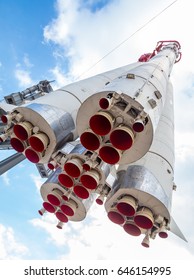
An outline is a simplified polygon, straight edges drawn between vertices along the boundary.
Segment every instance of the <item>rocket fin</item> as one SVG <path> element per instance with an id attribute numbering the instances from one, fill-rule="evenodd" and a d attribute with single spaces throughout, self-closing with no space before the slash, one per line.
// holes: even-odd
<path id="1" fill-rule="evenodd" d="M 172 216 L 171 215 L 170 230 L 170 231 L 186 242 L 188 242 L 184 235 L 183 234 L 178 226 L 174 220 Z"/>

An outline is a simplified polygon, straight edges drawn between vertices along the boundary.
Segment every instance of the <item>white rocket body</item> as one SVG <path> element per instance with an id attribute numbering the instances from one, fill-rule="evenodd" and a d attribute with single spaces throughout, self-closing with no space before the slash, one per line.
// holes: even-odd
<path id="1" fill-rule="evenodd" d="M 104 87 L 106 83 L 108 83 L 127 70 L 132 68 L 140 64 L 139 62 L 106 72 L 84 80 L 73 83 L 53 92 L 50 93 L 43 96 L 38 99 L 19 107 L 10 106 L 8 107 L 5 103 L 5 110 L 11 107 L 12 111 L 11 115 L 6 116 L 12 121 L 12 125 L 29 121 L 32 126 L 29 129 L 29 135 L 22 135 L 18 137 L 14 134 L 14 127 L 10 137 L 13 138 L 13 147 L 19 152 L 23 152 L 24 154 L 27 147 L 31 150 L 26 140 L 29 140 L 29 136 L 38 132 L 44 133 L 47 137 L 49 142 L 42 155 L 38 149 L 28 159 L 35 163 L 47 163 L 52 155 L 57 149 L 62 147 L 67 141 L 72 140 L 78 137 L 76 123 L 77 112 L 81 105 L 88 97 L 93 95 L 98 90 Z M 25 134 L 27 128 L 17 134 Z M 18 114 L 13 120 L 12 117 L 15 112 Z M 15 131 L 16 130 L 21 127 L 16 126 Z M 32 133 L 34 129 L 35 133 Z"/>
<path id="2" fill-rule="evenodd" d="M 161 44 L 157 54 L 147 62 L 139 62 L 127 65 L 66 86 L 29 103 L 12 109 L 2 120 L 8 124 L 4 135 L 11 138 L 11 144 L 17 151 L 23 153 L 32 163 L 47 163 L 49 167 L 55 171 L 41 187 L 41 194 L 43 201 L 43 208 L 38 212 L 42 215 L 46 211 L 54 214 L 58 220 L 58 228 L 68 221 L 79 221 L 85 218 L 87 211 L 95 199 L 98 204 L 102 204 L 107 196 L 105 206 L 109 219 L 122 226 L 126 232 L 132 235 L 146 234 L 146 241 L 150 237 L 154 239 L 157 233 L 163 238 L 167 237 L 166 231 L 170 229 L 171 221 L 170 211 L 173 186 L 174 156 L 173 95 L 169 77 L 173 66 L 180 54 L 179 45 L 176 41 L 165 44 Z M 117 172 L 113 174 L 113 165 L 117 165 Z M 180 233 L 176 227 L 174 232 L 184 239 Z M 147 241 L 142 243 L 145 247 L 149 246 Z"/>
<path id="3" fill-rule="evenodd" d="M 118 166 L 117 177 L 107 198 L 105 205 L 109 217 L 112 221 L 121 225 L 128 234 L 135 236 L 137 236 L 143 233 L 149 232 L 150 237 L 155 238 L 156 234 L 158 233 L 160 237 L 165 238 L 168 236 L 166 231 L 170 229 L 171 216 L 170 218 L 172 194 L 174 183 L 174 137 L 173 104 L 173 97 L 172 86 L 169 82 L 168 86 L 166 99 L 163 111 L 156 130 L 153 142 L 148 152 L 139 160 L 131 164 Z M 130 208 L 132 212 L 130 216 Z M 144 244 L 145 246 L 149 244 Z"/>

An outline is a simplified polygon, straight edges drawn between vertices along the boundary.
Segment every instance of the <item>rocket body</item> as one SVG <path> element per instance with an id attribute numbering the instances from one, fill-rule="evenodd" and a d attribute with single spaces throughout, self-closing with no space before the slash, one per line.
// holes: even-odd
<path id="1" fill-rule="evenodd" d="M 149 248 L 149 238 L 155 238 L 157 234 L 163 238 L 167 238 L 167 230 L 170 230 L 171 217 L 170 215 L 173 185 L 174 161 L 174 131 L 173 108 L 173 91 L 169 78 L 174 64 L 179 57 L 179 45 L 176 41 L 158 45 L 156 54 L 146 62 L 136 62 L 65 86 L 55 91 L 46 94 L 38 99 L 14 108 L 2 117 L 2 121 L 7 124 L 4 137 L 0 136 L 1 141 L 9 137 L 13 148 L 18 152 L 23 153 L 30 162 L 46 164 L 53 172 L 46 182 L 42 185 L 40 192 L 43 200 L 43 207 L 39 212 L 42 216 L 46 211 L 55 214 L 58 222 L 57 227 L 62 228 L 67 221 L 80 221 L 84 219 L 90 206 L 94 200 L 101 205 L 105 202 L 105 209 L 110 220 L 119 225 L 128 233 L 135 236 L 146 234 L 146 241 L 141 244 Z"/>
<path id="2" fill-rule="evenodd" d="M 156 130 L 153 142 L 148 152 L 142 158 L 137 161 L 127 165 L 119 165 L 117 172 L 117 177 L 107 198 L 105 205 L 110 220 L 121 225 L 128 234 L 137 236 L 146 231 L 150 231 L 150 235 L 155 238 L 156 234 L 163 238 L 167 238 L 167 231 L 170 227 L 170 220 L 171 204 L 174 181 L 174 143 L 173 98 L 172 86 L 170 82 L 167 89 L 166 99 L 163 111 Z"/>

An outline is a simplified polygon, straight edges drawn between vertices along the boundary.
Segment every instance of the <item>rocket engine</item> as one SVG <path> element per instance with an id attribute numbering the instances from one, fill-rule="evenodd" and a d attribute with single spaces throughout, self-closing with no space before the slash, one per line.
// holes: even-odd
<path id="1" fill-rule="evenodd" d="M 149 247 L 149 238 L 154 239 L 157 235 L 163 238 L 167 238 L 169 229 L 184 240 L 185 239 L 170 215 L 172 194 L 174 187 L 174 131 L 173 108 L 173 90 L 169 79 L 173 65 L 181 59 L 180 44 L 176 41 L 159 41 L 153 53 L 141 56 L 138 62 L 121 67 L 65 86 L 20 106 L 14 106 L 12 110 L 1 117 L 2 121 L 6 126 L 4 135 L 0 135 L 0 141 L 5 141 L 8 137 L 12 146 L 18 153 L 23 153 L 30 162 L 47 164 L 53 172 L 40 189 L 43 204 L 39 212 L 41 216 L 46 212 L 54 214 L 57 220 L 57 227 L 61 229 L 67 221 L 80 221 L 85 218 L 88 210 L 94 201 L 100 205 L 104 205 L 109 219 L 114 223 L 119 225 L 127 233 L 133 236 L 146 235 L 141 244 L 145 247 Z"/>

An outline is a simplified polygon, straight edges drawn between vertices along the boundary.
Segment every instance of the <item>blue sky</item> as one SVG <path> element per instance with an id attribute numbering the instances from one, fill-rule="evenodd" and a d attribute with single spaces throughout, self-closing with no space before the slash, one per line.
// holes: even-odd
<path id="1" fill-rule="evenodd" d="M 16 78 L 16 71 L 27 71 L 30 76 L 29 80 L 36 81 L 47 75 L 48 77 L 48 64 L 51 65 L 55 63 L 52 54 L 52 48 L 46 44 L 44 44 L 43 33 L 43 28 L 55 14 L 54 5 L 54 1 L 41 1 L 41 6 L 39 1 L 34 1 L 33 6 L 28 1 L 20 0 L 18 1 L 0 1 L 0 14 L 1 12 L 0 24 L 1 28 L 0 33 L 2 42 L 0 46 L 1 60 L 1 88 L 2 86 L 1 95 L 7 93 L 14 91 L 24 87 L 21 82 L 18 86 L 18 81 Z"/>
<path id="2" fill-rule="evenodd" d="M 189 241 L 188 245 L 171 234 L 167 241 L 155 240 L 148 251 L 141 247 L 139 239 L 134 241 L 132 237 L 127 236 L 108 221 L 103 209 L 97 206 L 92 207 L 87 219 L 80 223 L 69 223 L 63 231 L 56 229 L 55 222 L 51 216 L 40 217 L 37 212 L 41 207 L 41 198 L 38 190 L 43 182 L 34 166 L 26 160 L 0 177 L 0 259 L 99 259 L 122 258 L 126 260 L 129 256 L 127 251 L 133 249 L 135 259 L 143 258 L 152 259 L 162 258 L 177 259 L 194 258 L 194 232 L 193 225 L 194 175 L 193 169 L 194 163 L 194 127 L 193 116 L 194 96 L 193 92 L 194 82 L 194 69 L 191 61 L 193 57 L 194 41 L 190 34 L 189 29 L 192 25 L 192 1 L 178 0 L 168 9 L 94 67 L 90 67 L 165 8 L 173 2 L 168 0 L 162 1 L 136 1 L 114 0 L 105 1 L 63 0 L 54 1 L 38 0 L 29 1 L 23 0 L 0 0 L 0 100 L 5 95 L 22 90 L 43 79 L 54 80 L 53 86 L 55 89 L 75 80 L 79 77 L 83 78 L 89 76 L 136 61 L 142 53 L 152 51 L 157 41 L 162 40 L 174 39 L 181 42 L 183 55 L 181 62 L 175 65 L 173 69 L 172 79 L 175 95 L 175 124 L 176 158 L 175 179 L 178 189 L 173 198 L 173 212 L 175 219 Z M 1 159 L 11 152 L 0 152 Z M 168 257 L 163 250 L 164 245 L 168 250 Z M 184 9 L 184 21 L 182 13 Z"/>

